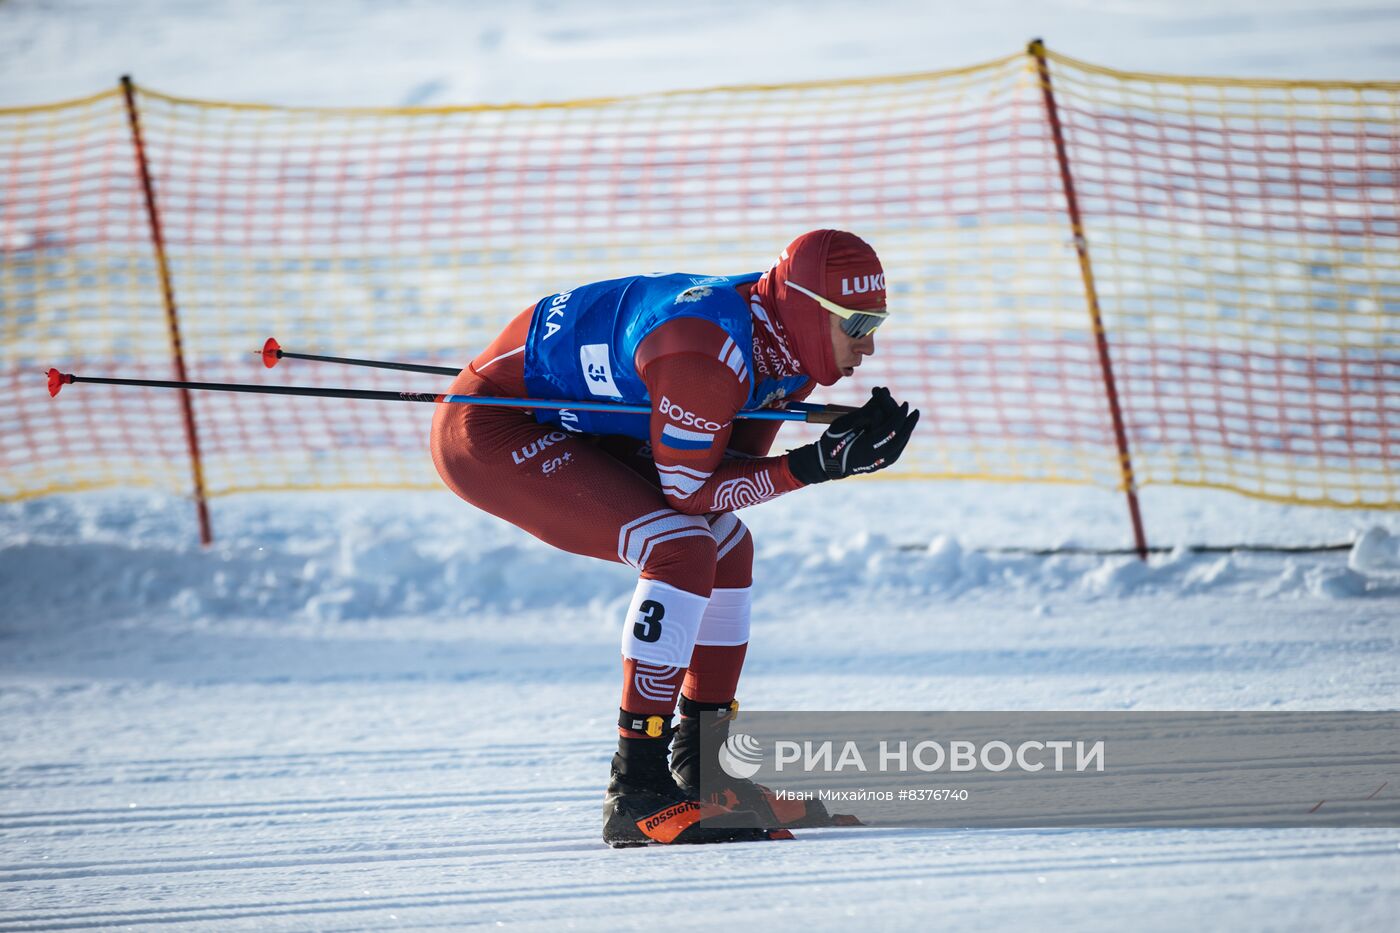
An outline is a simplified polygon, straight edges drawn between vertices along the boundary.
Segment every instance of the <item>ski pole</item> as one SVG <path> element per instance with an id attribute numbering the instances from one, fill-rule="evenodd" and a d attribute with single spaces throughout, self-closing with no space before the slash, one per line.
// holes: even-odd
<path id="1" fill-rule="evenodd" d="M 461 370 L 450 368 L 390 361 L 344 358 L 286 351 L 274 337 L 269 337 L 261 350 L 252 351 L 261 357 L 267 369 L 274 368 L 281 359 L 298 359 L 423 373 L 428 374 L 458 376 Z M 789 402 L 786 410 L 793 412 L 834 412 L 838 415 L 857 409 L 851 407 L 836 405 L 827 406 L 802 402 Z M 830 423 L 826 421 L 813 421 L 813 423 Z M 745 413 L 739 417 L 749 417 Z M 570 407 L 579 408 L 579 404 Z M 609 408 L 599 410 L 613 410 Z"/>
<path id="2" fill-rule="evenodd" d="M 650 414 L 650 406 L 568 400 L 550 400 L 384 390 L 371 390 L 293 386 L 272 386 L 249 384 L 133 379 L 81 376 L 50 368 L 47 373 L 49 395 L 56 398 L 63 385 L 78 383 L 198 390 L 220 391 L 346 399 L 489 405 L 532 409 L 536 408 L 640 414 Z M 763 410 L 738 412 L 735 417 L 757 420 L 787 421 L 829 424 L 839 416 L 855 409 L 845 406 L 808 407 L 804 405 L 803 410 Z"/>
<path id="3" fill-rule="evenodd" d="M 274 337 L 269 337 L 260 351 L 252 351 L 260 355 L 265 366 L 269 369 L 275 367 L 278 361 L 284 358 L 335 363 L 437 375 L 457 376 L 462 368 L 455 368 L 386 361 L 334 357 L 330 356 L 285 351 Z"/>

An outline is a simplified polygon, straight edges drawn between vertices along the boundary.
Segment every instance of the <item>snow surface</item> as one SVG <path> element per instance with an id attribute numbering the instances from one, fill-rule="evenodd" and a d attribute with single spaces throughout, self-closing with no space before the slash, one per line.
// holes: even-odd
<path id="1" fill-rule="evenodd" d="M 563 99 L 742 83 L 765 83 L 941 70 L 979 63 L 1021 51 L 1029 39 L 1041 36 L 1053 50 L 1118 69 L 1188 74 L 1395 81 L 1400 53 L 1400 6 L 1369 0 L 988 0 L 976 4 L 936 0 L 803 0 L 680 2 L 676 0 L 475 0 L 468 4 L 439 0 L 332 0 L 316 4 L 261 0 L 8 0 L 0 3 L 0 106 L 26 105 L 82 96 L 112 87 L 123 72 L 153 89 L 184 96 L 291 104 L 401 106 Z"/>
<path id="2" fill-rule="evenodd" d="M 633 582 L 631 570 L 558 553 L 443 493 L 244 496 L 214 502 L 215 547 L 197 548 L 189 503 L 136 491 L 0 505 L 0 930 L 119 927 L 208 929 L 573 928 L 617 930 L 787 928 L 1392 929 L 1400 906 L 1400 831 L 1084 831 L 812 830 L 791 843 L 615 852 L 600 844 L 600 807 L 618 694 L 617 631 Z M 758 542 L 756 628 L 740 696 L 749 709 L 1392 709 L 1400 705 L 1400 515 L 1281 507 L 1208 491 L 1146 489 L 1143 501 L 1150 539 L 1163 545 L 1347 543 L 1340 552 L 1204 554 L 1181 547 L 1144 565 L 1127 556 L 1001 554 L 1001 545 L 1122 547 L 1129 540 L 1121 497 L 1096 489 L 847 480 L 744 512 Z M 0 0 L 0 106 L 44 102 L 108 88 L 122 71 L 171 94 L 293 103 L 392 105 L 563 98 L 664 88 L 926 70 L 1010 54 L 1038 33 L 1056 50 L 1115 67 L 1190 73 L 1394 80 L 1400 9 L 1363 2 L 994 0 L 982 4 L 830 3 L 290 3 Z"/>
<path id="3" fill-rule="evenodd" d="M 502 924 L 528 929 L 708 929 L 725 922 L 766 927 L 999 929 L 1026 923 L 1085 928 L 1390 929 L 1400 899 L 1400 834 L 1395 831 L 977 831 L 861 829 L 802 831 L 797 842 L 668 851 L 609 851 L 598 838 L 617 689 L 617 628 L 632 587 L 631 570 L 558 553 L 446 494 L 239 496 L 213 504 L 218 543 L 205 553 L 194 542 L 189 503 L 140 493 L 56 498 L 0 507 L 0 748 L 0 930 L 181 925 L 212 930 L 442 928 Z M 1121 543 L 1124 523 L 1118 498 L 1092 489 L 856 481 L 796 493 L 745 514 L 759 545 L 755 634 L 741 694 L 749 709 L 1393 709 L 1400 698 L 1400 538 L 1393 516 L 1293 509 L 1176 490 L 1147 498 L 1166 535 L 1213 524 L 1241 536 L 1355 540 L 1349 551 L 1303 555 L 1170 553 L 1144 566 L 1129 557 L 1001 555 L 978 545 L 1048 543 L 1072 526 L 1083 544 Z"/>

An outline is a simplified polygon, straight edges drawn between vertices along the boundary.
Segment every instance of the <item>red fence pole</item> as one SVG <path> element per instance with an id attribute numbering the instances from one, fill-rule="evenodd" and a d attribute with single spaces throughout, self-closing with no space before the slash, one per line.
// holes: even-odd
<path id="1" fill-rule="evenodd" d="M 1113 372 L 1107 337 L 1102 319 L 1096 286 L 1076 195 L 1066 145 L 1053 90 L 1044 44 L 1039 38 L 1029 43 L 1027 52 L 1035 59 L 1043 95 L 1046 111 L 1054 142 L 1083 283 L 1095 338 L 1118 450 L 1123 487 L 1126 492 L 1136 549 L 1140 558 L 1145 561 L 1148 555 L 1147 543 L 1140 511 L 1127 436 Z"/>
<path id="2" fill-rule="evenodd" d="M 165 245 L 130 75 L 124 75 L 121 79 L 137 161 L 142 182 L 161 286 L 177 381 L 188 381 L 177 311 Z M 212 543 L 212 532 L 207 502 L 198 435 L 190 392 L 182 390 L 180 394 L 186 438 L 192 465 L 193 486 L 202 545 L 207 546 Z"/>

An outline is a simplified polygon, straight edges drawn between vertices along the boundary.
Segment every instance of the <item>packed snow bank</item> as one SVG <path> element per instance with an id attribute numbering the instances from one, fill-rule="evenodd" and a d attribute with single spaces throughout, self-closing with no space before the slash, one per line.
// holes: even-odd
<path id="1" fill-rule="evenodd" d="M 406 495 L 373 497 L 373 505 L 356 496 L 314 496 L 252 498 L 223 509 L 216 544 L 205 552 L 188 534 L 188 502 L 159 497 L 129 496 L 67 497 L 44 500 L 7 510 L 0 556 L 0 591 L 9 605 L 29 614 L 120 617 L 170 611 L 184 618 L 299 616 L 315 620 L 354 619 L 390 615 L 464 614 L 484 608 L 504 609 L 583 602 L 613 596 L 632 572 L 609 575 L 605 566 L 547 548 L 527 536 L 443 498 Z M 443 505 L 460 512 L 454 521 L 435 513 Z"/>
<path id="2" fill-rule="evenodd" d="M 40 618 L 71 616 L 114 618 L 168 613 L 183 618 L 298 618 L 320 622 L 404 615 L 469 617 L 474 612 L 568 606 L 606 609 L 630 591 L 634 574 L 629 568 L 565 554 L 444 494 L 243 496 L 216 504 L 217 542 L 207 552 L 194 543 L 188 502 L 163 496 L 111 494 L 52 498 L 0 508 L 0 597 L 9 610 Z M 1180 547 L 1145 564 L 1132 557 L 1004 555 L 977 544 L 980 540 L 1023 543 L 1029 534 L 1014 528 L 1029 492 L 999 486 L 950 500 L 948 486 L 880 482 L 799 503 L 800 494 L 742 514 L 758 540 L 756 571 L 760 598 L 810 604 L 861 596 L 948 601 L 1017 593 L 1036 599 L 1056 594 L 1089 600 L 1210 593 L 1253 599 L 1348 599 L 1400 595 L 1400 540 L 1381 524 L 1362 525 L 1343 535 L 1355 541 L 1349 552 L 1295 555 L 1199 553 Z M 1098 540 L 1122 519 L 1106 510 L 1101 521 L 1077 506 L 1082 536 Z M 1340 532 L 1315 522 L 1297 530 L 1306 540 Z"/>

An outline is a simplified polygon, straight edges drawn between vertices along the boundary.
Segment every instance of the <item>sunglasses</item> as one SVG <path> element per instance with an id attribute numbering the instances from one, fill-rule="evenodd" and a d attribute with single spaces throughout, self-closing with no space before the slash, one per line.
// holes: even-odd
<path id="1" fill-rule="evenodd" d="M 888 317 L 888 310 L 854 310 L 845 308 L 789 280 L 784 280 L 785 285 L 811 298 L 826 310 L 842 318 L 841 331 L 853 339 L 860 339 L 873 333 Z"/>

